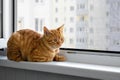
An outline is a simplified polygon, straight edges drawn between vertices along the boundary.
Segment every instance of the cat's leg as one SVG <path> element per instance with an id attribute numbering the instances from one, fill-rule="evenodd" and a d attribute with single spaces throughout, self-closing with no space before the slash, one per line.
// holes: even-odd
<path id="1" fill-rule="evenodd" d="M 42 55 L 38 52 L 37 51 L 33 51 L 29 56 L 28 54 L 28 61 L 33 62 L 48 62 L 49 61 L 48 58 Z"/>
<path id="2" fill-rule="evenodd" d="M 54 61 L 66 61 L 66 58 L 62 55 L 56 54 L 54 58 Z"/>
<path id="3" fill-rule="evenodd" d="M 33 62 L 48 62 L 48 59 L 47 61 L 46 57 L 33 56 L 31 60 L 30 58 L 28 61 Z"/>
<path id="4" fill-rule="evenodd" d="M 21 53 L 17 47 L 13 46 L 9 47 L 7 49 L 7 56 L 9 60 L 18 61 L 16 62 L 23 61 Z"/>
<path id="5" fill-rule="evenodd" d="M 64 56 L 59 54 L 60 51 L 59 48 L 55 50 L 56 56 L 55 54 L 54 61 L 65 61 L 66 59 Z"/>
<path id="6" fill-rule="evenodd" d="M 42 56 L 44 57 L 38 56 L 37 55 L 35 56 L 36 55 L 32 56 L 32 57 L 28 59 L 28 61 L 33 62 L 48 62 L 49 61 L 46 57 Z"/>

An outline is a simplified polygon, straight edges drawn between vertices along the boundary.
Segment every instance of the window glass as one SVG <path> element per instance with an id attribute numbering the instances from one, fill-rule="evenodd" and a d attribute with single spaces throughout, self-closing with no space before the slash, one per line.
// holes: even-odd
<path id="1" fill-rule="evenodd" d="M 95 50 L 114 51 L 120 51 L 120 0 L 17 0 L 17 7 L 16 11 L 17 15 L 16 17 L 17 19 L 17 23 L 16 30 L 22 29 L 25 28 L 29 28 L 35 30 L 39 32 L 42 32 L 43 27 L 46 26 L 50 29 L 52 28 L 56 28 L 63 24 L 65 24 L 64 28 L 65 32 L 64 30 L 65 41 L 62 47 L 65 48 L 82 49 Z M 36 4 L 36 3 L 40 3 L 41 4 Z"/>
<path id="2" fill-rule="evenodd" d="M 3 6 L 2 0 L 0 0 L 0 38 L 3 38 L 3 8 L 2 10 Z"/>

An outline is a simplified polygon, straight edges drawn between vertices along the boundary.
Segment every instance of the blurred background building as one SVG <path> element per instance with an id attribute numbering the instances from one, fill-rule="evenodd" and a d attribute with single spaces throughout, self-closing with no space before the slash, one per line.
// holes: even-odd
<path id="1" fill-rule="evenodd" d="M 65 42 L 63 45 L 64 48 L 72 48 L 85 49 L 108 50 L 112 50 L 119 51 L 120 47 L 120 0 L 18 0 L 17 5 L 17 30 L 25 28 L 29 28 L 35 30 L 39 32 L 41 32 L 43 31 L 43 27 L 46 26 L 50 29 L 52 28 L 56 28 L 63 24 L 65 24 L 64 32 L 65 38 Z"/>

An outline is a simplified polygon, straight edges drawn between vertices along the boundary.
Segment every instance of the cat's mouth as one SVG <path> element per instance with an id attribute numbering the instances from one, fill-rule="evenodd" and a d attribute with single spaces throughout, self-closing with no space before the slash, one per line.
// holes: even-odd
<path id="1" fill-rule="evenodd" d="M 56 45 L 55 45 L 51 47 L 54 49 L 59 48 L 61 47 Z"/>

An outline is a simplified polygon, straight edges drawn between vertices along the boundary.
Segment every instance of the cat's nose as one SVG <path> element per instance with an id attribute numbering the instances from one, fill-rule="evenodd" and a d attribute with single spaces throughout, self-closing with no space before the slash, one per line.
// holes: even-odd
<path id="1" fill-rule="evenodd" d="M 56 43 L 59 44 L 59 42 Z"/>
<path id="2" fill-rule="evenodd" d="M 61 43 L 57 42 L 58 45 Z"/>
<path id="3" fill-rule="evenodd" d="M 59 42 L 56 43 L 60 46 L 61 46 L 61 43 Z"/>

